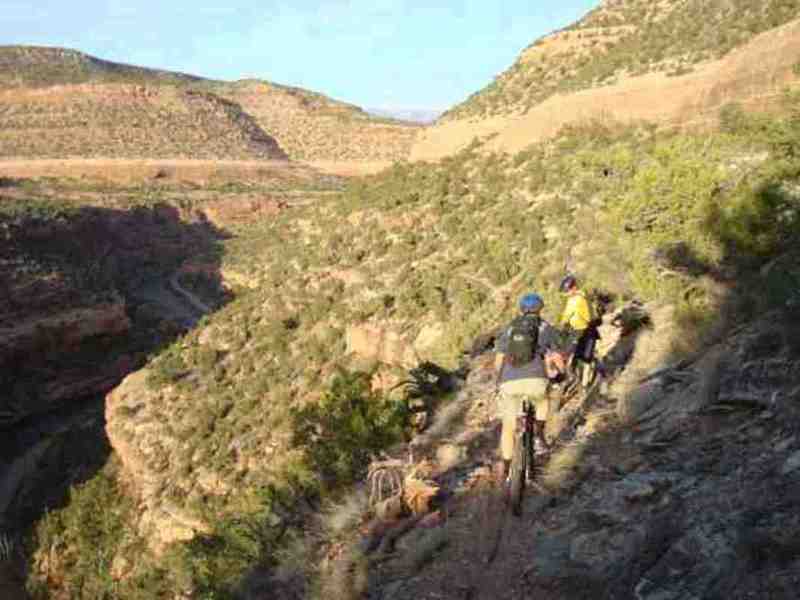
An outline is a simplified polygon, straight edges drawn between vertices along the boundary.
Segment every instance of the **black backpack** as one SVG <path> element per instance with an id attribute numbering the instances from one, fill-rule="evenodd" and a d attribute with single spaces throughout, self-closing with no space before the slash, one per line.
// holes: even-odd
<path id="1" fill-rule="evenodd" d="M 529 363 L 534 359 L 537 350 L 540 325 L 540 320 L 537 316 L 528 314 L 519 316 L 511 322 L 508 333 L 508 341 L 507 352 L 510 358 L 511 364 L 516 367 Z"/>

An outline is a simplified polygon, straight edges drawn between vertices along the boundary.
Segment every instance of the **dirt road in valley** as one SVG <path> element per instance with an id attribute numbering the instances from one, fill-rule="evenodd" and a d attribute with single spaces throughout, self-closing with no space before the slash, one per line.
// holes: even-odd
<path id="1" fill-rule="evenodd" d="M 322 160 L 317 160 L 304 163 L 323 173 L 345 177 L 354 177 L 371 175 L 376 174 L 394 165 L 393 161 L 344 161 Z"/>
<path id="2" fill-rule="evenodd" d="M 202 184 L 212 179 L 239 181 L 287 176 L 311 181 L 322 176 L 330 175 L 353 177 L 375 174 L 391 166 L 392 161 L 316 161 L 300 162 L 277 160 L 202 160 L 180 159 L 163 160 L 137 159 L 65 158 L 61 159 L 0 159 L 0 177 L 23 178 L 56 177 L 99 179 L 119 183 L 129 183 L 146 180 L 161 179 Z"/>
<path id="3" fill-rule="evenodd" d="M 38 159 L 34 160 L 0 159 L 0 176 L 20 178 L 53 177 L 68 177 L 102 179 L 117 182 L 129 182 L 138 180 L 164 178 L 199 183 L 205 182 L 213 177 L 249 179 L 282 173 L 311 177 L 316 174 L 307 166 L 289 161 L 274 160 L 252 161 L 218 160 L 195 160 L 185 159 L 163 160 L 131 159 Z"/>

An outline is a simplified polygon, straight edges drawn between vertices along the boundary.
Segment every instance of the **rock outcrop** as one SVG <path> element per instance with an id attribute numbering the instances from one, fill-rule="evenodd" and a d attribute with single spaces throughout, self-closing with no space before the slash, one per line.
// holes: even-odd
<path id="1" fill-rule="evenodd" d="M 128 333 L 131 323 L 126 313 L 124 300 L 83 308 L 77 308 L 38 318 L 33 317 L 16 324 L 0 325 L 0 364 L 10 366 L 37 355 L 44 350 L 50 352 L 50 358 L 54 358 L 53 352 L 64 355 L 78 352 L 87 340 L 123 336 Z M 123 357 L 110 363 L 84 367 L 67 368 L 56 371 L 47 368 L 40 370 L 38 382 L 24 381 L 11 382 L 11 386 L 0 402 L 0 425 L 8 426 L 33 414 L 45 412 L 67 401 L 110 391 L 131 368 L 130 359 Z"/>
<path id="2" fill-rule="evenodd" d="M 366 323 L 350 325 L 346 328 L 345 338 L 346 346 L 346 353 L 354 355 L 363 360 L 368 362 L 372 361 L 390 366 L 409 368 L 413 367 L 430 356 L 432 352 L 445 335 L 445 329 L 442 323 L 432 322 L 422 326 L 416 335 L 401 334 L 396 331 L 389 325 L 378 323 Z"/>
<path id="3" fill-rule="evenodd" d="M 169 279 L 160 270 L 178 267 L 191 247 L 213 246 L 216 228 L 206 222 L 185 223 L 176 209 L 162 205 L 149 209 L 126 211 L 87 207 L 47 218 L 32 216 L 4 216 L 0 221 L 0 289 L 0 380 L 6 392 L 0 399 L 0 424 L 9 425 L 34 414 L 50 410 L 72 400 L 108 392 L 142 360 L 134 355 L 146 349 L 147 338 L 142 329 L 158 329 L 159 314 L 149 315 L 142 307 L 142 290 L 154 276 Z"/>
<path id="4" fill-rule="evenodd" d="M 170 483 L 164 472 L 168 467 L 169 456 L 175 453 L 169 449 L 178 441 L 166 435 L 165 424 L 145 418 L 152 405 L 160 403 L 162 394 L 168 396 L 175 393 L 168 390 L 156 394 L 149 389 L 147 384 L 148 370 L 142 370 L 128 376 L 106 399 L 106 411 L 107 432 L 112 446 L 119 458 L 125 474 L 131 484 L 131 490 L 139 500 L 138 532 L 158 554 L 171 543 L 191 540 L 197 533 L 209 531 L 210 525 L 169 499 L 168 490 Z M 205 478 L 198 477 L 197 491 L 217 494 L 230 492 L 208 473 Z M 185 482 L 176 482 L 171 485 L 184 486 Z"/>

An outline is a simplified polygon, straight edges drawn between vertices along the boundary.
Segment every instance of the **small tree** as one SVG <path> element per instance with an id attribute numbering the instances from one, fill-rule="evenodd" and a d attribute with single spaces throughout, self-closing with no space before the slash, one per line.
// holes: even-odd
<path id="1" fill-rule="evenodd" d="M 387 399 L 371 389 L 369 373 L 359 372 L 351 373 L 341 369 L 319 402 L 292 411 L 293 444 L 303 448 L 311 465 L 322 477 L 324 487 L 336 487 L 350 483 L 364 475 L 367 467 L 374 454 L 400 441 L 403 437 L 408 424 L 408 410 L 404 403 Z"/>

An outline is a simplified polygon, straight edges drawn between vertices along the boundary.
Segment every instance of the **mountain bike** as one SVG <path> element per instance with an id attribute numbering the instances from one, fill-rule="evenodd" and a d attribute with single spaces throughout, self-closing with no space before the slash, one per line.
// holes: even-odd
<path id="1" fill-rule="evenodd" d="M 517 516 L 521 515 L 522 501 L 526 484 L 534 480 L 536 464 L 534 446 L 535 409 L 532 401 L 524 400 L 516 421 L 513 453 L 509 471 L 510 483 L 509 501 L 513 514 Z"/>
<path id="2" fill-rule="evenodd" d="M 554 353 L 561 356 L 558 366 L 559 375 L 555 379 L 564 398 L 571 398 L 577 393 L 586 393 L 596 381 L 601 370 L 600 364 L 595 352 L 596 337 L 592 337 L 582 346 L 576 347 L 580 354 L 572 355 L 566 351 Z"/>

